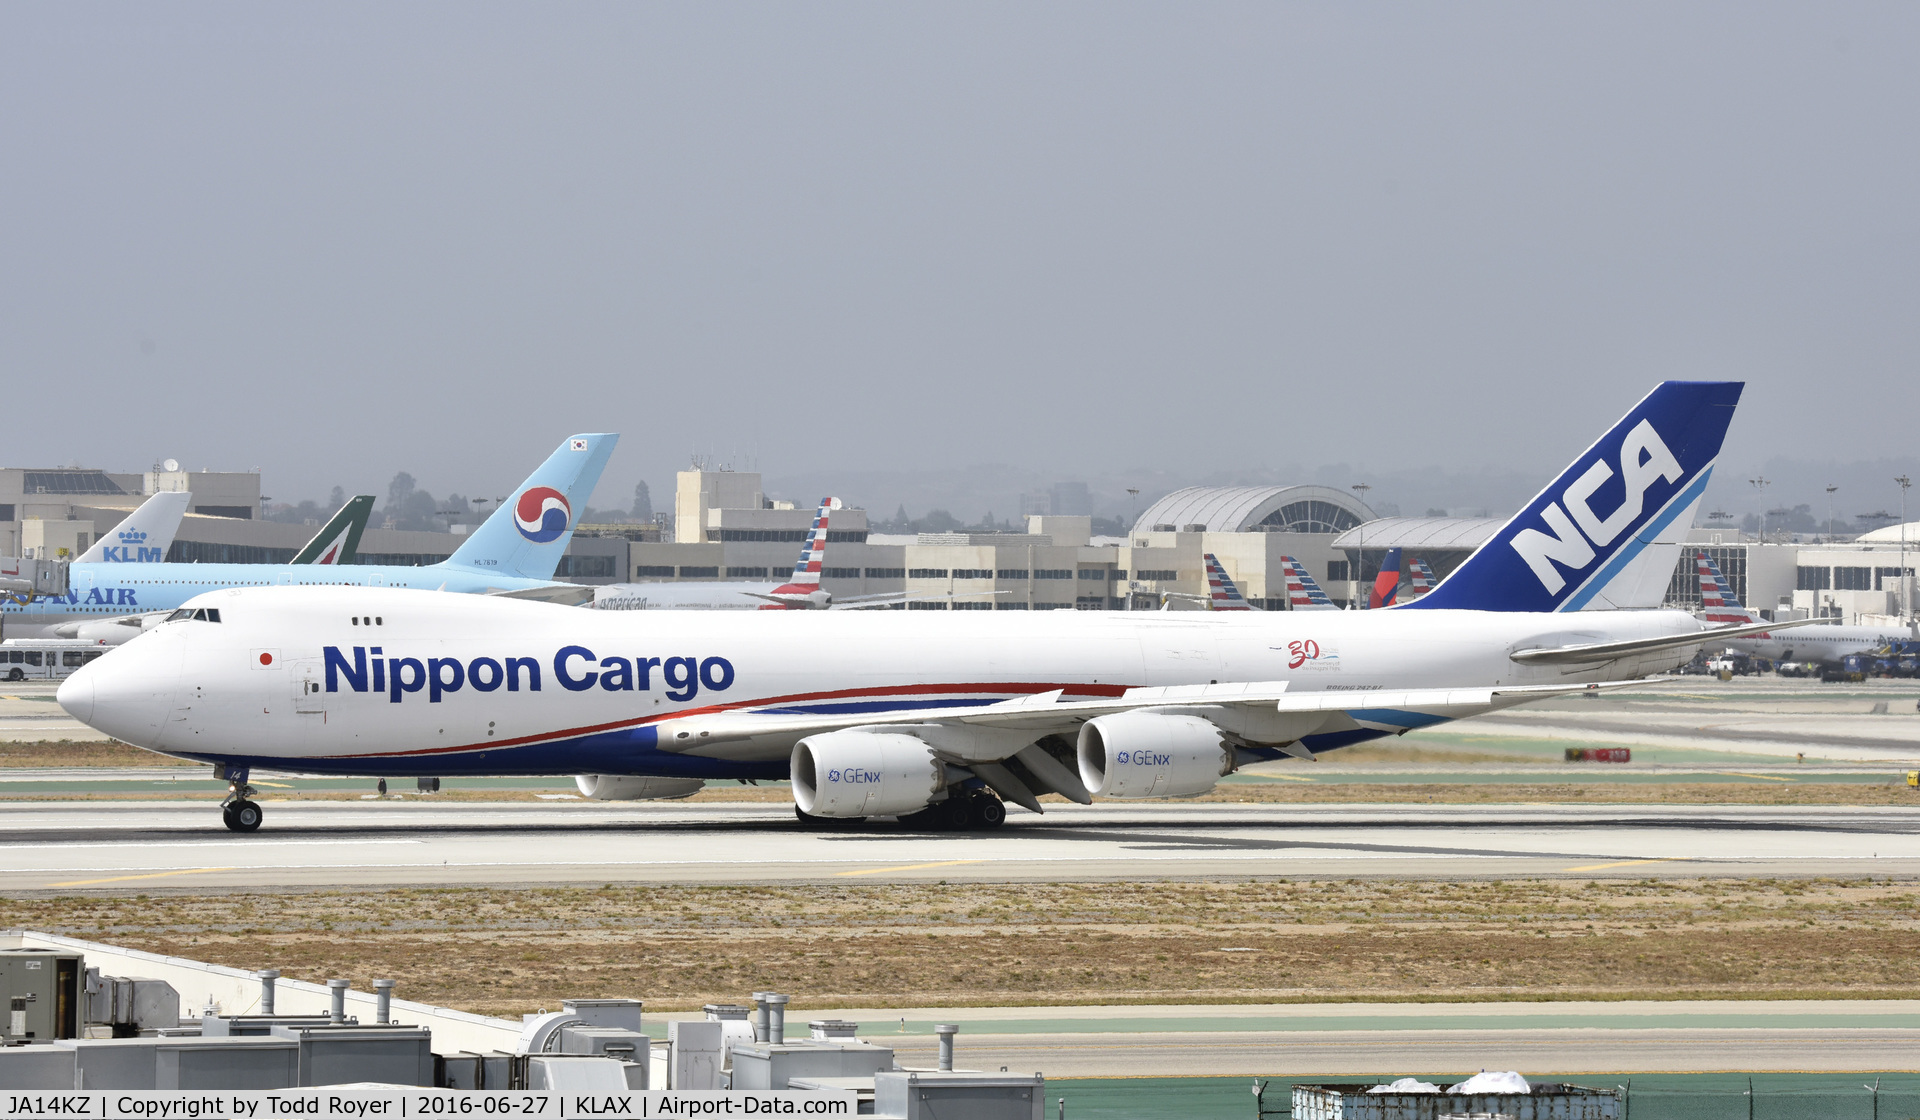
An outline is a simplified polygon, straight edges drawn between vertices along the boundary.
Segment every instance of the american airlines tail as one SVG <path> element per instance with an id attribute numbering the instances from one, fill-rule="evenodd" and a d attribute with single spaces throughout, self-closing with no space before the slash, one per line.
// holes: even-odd
<path id="1" fill-rule="evenodd" d="M 1658 386 L 1429 594 L 1403 608 L 1537 612 L 1659 607 L 1743 389 L 1740 383 L 1674 381 Z"/>
<path id="2" fill-rule="evenodd" d="M 831 604 L 820 586 L 831 511 L 842 507 L 839 499 L 829 496 L 822 499 L 790 579 L 770 594 L 757 597 L 772 600 L 758 609 L 769 610 L 822 608 Z"/>
<path id="3" fill-rule="evenodd" d="M 163 561 L 175 537 L 191 500 L 191 493 L 183 491 L 155 493 L 79 556 L 75 563 L 147 563 Z"/>
<path id="4" fill-rule="evenodd" d="M 576 510 L 584 508 L 618 439 L 617 434 L 585 434 L 568 437 L 549 457 L 470 537 L 443 565 L 525 579 L 551 580 L 572 536 Z"/>
<path id="5" fill-rule="evenodd" d="M 1399 589 L 1402 548 L 1392 547 L 1387 551 L 1371 588 L 1368 605 L 1369 609 L 1380 609 L 1396 605 Z"/>
<path id="6" fill-rule="evenodd" d="M 1235 583 L 1227 574 L 1215 555 L 1211 553 L 1204 553 L 1209 590 L 1207 604 L 1209 609 L 1219 611 L 1245 611 L 1255 609 L 1240 593 Z"/>
<path id="7" fill-rule="evenodd" d="M 1336 606 L 1308 573 L 1302 564 L 1291 556 L 1281 556 L 1280 560 L 1285 573 L 1289 610 L 1297 611 L 1318 610 L 1337 610 Z"/>
<path id="8" fill-rule="evenodd" d="M 1424 559 L 1415 556 L 1410 563 L 1411 577 L 1408 598 L 1409 602 L 1423 596 L 1432 590 L 1438 582 L 1432 569 Z"/>
<path id="9" fill-rule="evenodd" d="M 292 564 L 342 565 L 354 563 L 360 538 L 368 520 L 375 499 L 373 495 L 356 495 L 346 503 L 292 559 Z"/>
<path id="10" fill-rule="evenodd" d="M 1713 560 L 1703 551 L 1696 554 L 1696 569 L 1702 603 L 1702 617 L 1708 622 L 1718 624 L 1745 624 L 1760 620 L 1757 613 L 1741 604 L 1733 594 L 1728 583 Z"/>

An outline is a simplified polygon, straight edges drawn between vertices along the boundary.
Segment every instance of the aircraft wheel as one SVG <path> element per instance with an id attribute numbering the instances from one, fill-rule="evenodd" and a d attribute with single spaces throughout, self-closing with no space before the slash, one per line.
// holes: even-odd
<path id="1" fill-rule="evenodd" d="M 256 803 L 246 800 L 238 800 L 223 808 L 223 822 L 229 830 L 241 833 L 250 833 L 258 830 L 263 820 L 263 812 Z"/>
<path id="2" fill-rule="evenodd" d="M 998 828 L 1005 822 L 1007 814 L 1004 803 L 998 798 L 990 795 L 980 795 L 971 799 L 969 809 L 970 825 L 977 830 L 990 830 Z"/>
<path id="3" fill-rule="evenodd" d="M 972 799 L 963 795 L 952 794 L 946 800 L 933 807 L 936 815 L 937 827 L 951 831 L 963 831 L 969 828 L 973 818 Z"/>

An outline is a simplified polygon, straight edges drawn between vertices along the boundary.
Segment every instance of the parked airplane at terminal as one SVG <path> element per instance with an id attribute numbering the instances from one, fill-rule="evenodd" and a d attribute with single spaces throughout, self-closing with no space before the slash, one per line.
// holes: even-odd
<path id="1" fill-rule="evenodd" d="M 552 579 L 573 532 L 573 509 L 585 504 L 617 440 L 617 434 L 571 436 L 444 562 L 423 566 L 140 563 L 72 566 L 67 596 L 0 603 L 0 625 L 10 637 L 54 637 L 60 624 L 117 619 L 129 614 L 173 610 L 200 593 L 226 588 L 333 584 L 358 587 L 414 588 L 535 598 L 568 603 L 586 602 L 592 590 Z"/>
<path id="2" fill-rule="evenodd" d="M 293 565 L 316 564 L 349 564 L 353 562 L 361 534 L 368 519 L 374 499 L 373 495 L 356 495 L 340 509 L 290 561 Z M 119 645 L 164 620 L 171 611 L 162 609 L 114 617 L 92 616 L 46 626 L 47 633 L 53 638 L 76 639 L 108 645 Z M 164 559 L 165 546 L 150 550 L 156 560 Z"/>
<path id="3" fill-rule="evenodd" d="M 1880 649 L 1893 644 L 1920 639 L 1920 628 L 1898 625 L 1842 625 L 1827 623 L 1796 629 L 1789 636 L 1763 632 L 1729 639 L 1723 643 L 1726 649 L 1776 662 L 1797 661 L 1837 664 L 1851 654 Z M 1699 616 L 1710 623 L 1740 625 L 1760 621 L 1757 612 L 1740 604 L 1714 560 L 1703 551 L 1695 556 L 1703 607 Z"/>
<path id="4" fill-rule="evenodd" d="M 868 608 L 933 597 L 909 592 L 836 598 L 821 585 L 831 511 L 843 508 L 839 498 L 823 497 L 790 578 L 783 583 L 760 581 L 644 582 L 606 585 L 595 588 L 591 607 L 601 610 L 763 610 Z"/>
<path id="5" fill-rule="evenodd" d="M 916 823 L 990 827 L 1005 819 L 1001 797 L 1038 812 L 1045 791 L 1078 800 L 1196 795 L 1245 762 L 1297 757 L 1548 696 L 1603 687 L 1683 665 L 1702 645 L 1742 631 L 1709 631 L 1684 611 L 1594 609 L 1657 606 L 1670 573 L 1742 388 L 1736 383 L 1665 383 L 1646 398 L 1430 595 L 1399 610 L 1216 616 L 1200 612 L 799 612 L 779 621 L 763 615 L 572 611 L 536 602 L 369 587 L 242 588 L 197 596 L 168 622 L 66 680 L 57 699 L 72 716 L 122 741 L 217 766 L 231 784 L 223 819 L 236 832 L 256 829 L 262 817 L 247 780 L 253 767 L 348 775 L 575 774 L 586 796 L 614 800 L 685 795 L 705 780 L 789 778 L 802 821 L 897 816 Z"/>

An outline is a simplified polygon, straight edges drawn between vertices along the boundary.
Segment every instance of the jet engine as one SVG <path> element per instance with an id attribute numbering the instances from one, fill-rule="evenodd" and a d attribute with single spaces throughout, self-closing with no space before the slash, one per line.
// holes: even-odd
<path id="1" fill-rule="evenodd" d="M 588 775 L 576 775 L 576 785 L 582 796 L 592 799 L 614 801 L 653 799 L 677 799 L 690 796 L 703 788 L 704 780 L 694 778 L 618 775 Z"/>
<path id="2" fill-rule="evenodd" d="M 801 812 L 817 817 L 840 818 L 900 815 L 920 810 L 933 801 L 946 785 L 945 767 L 927 743 L 910 735 L 874 731 L 844 730 L 806 737 L 797 743 L 790 758 L 794 799 Z"/>
<path id="3" fill-rule="evenodd" d="M 1233 756 L 1215 725 L 1197 716 L 1135 711 L 1097 717 L 1083 724 L 1078 734 L 1077 755 L 1081 779 L 1090 794 L 1119 798 L 1179 797 L 1205 793 L 1233 768 Z"/>

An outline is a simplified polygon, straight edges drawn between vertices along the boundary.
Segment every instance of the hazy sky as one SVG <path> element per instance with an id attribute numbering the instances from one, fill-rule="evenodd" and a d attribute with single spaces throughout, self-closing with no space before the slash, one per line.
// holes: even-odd
<path id="1" fill-rule="evenodd" d="M 400 468 L 435 492 L 502 493 L 570 431 L 623 432 L 598 500 L 620 505 L 638 477 L 661 490 L 692 453 L 756 464 L 770 475 L 940 471 L 993 462 L 1065 477 L 1347 462 L 1374 469 L 1555 470 L 1659 378 L 1746 379 L 1728 473 L 1782 454 L 1810 462 L 1912 457 L 1920 390 L 1920 6 L 1909 4 L 623 4 L 330 4 L 0 5 L 0 383 L 6 384 L 4 466 L 70 462 L 132 470 L 171 455 L 196 468 L 261 468 L 275 497 L 323 496 L 333 484 L 379 493 Z"/>

